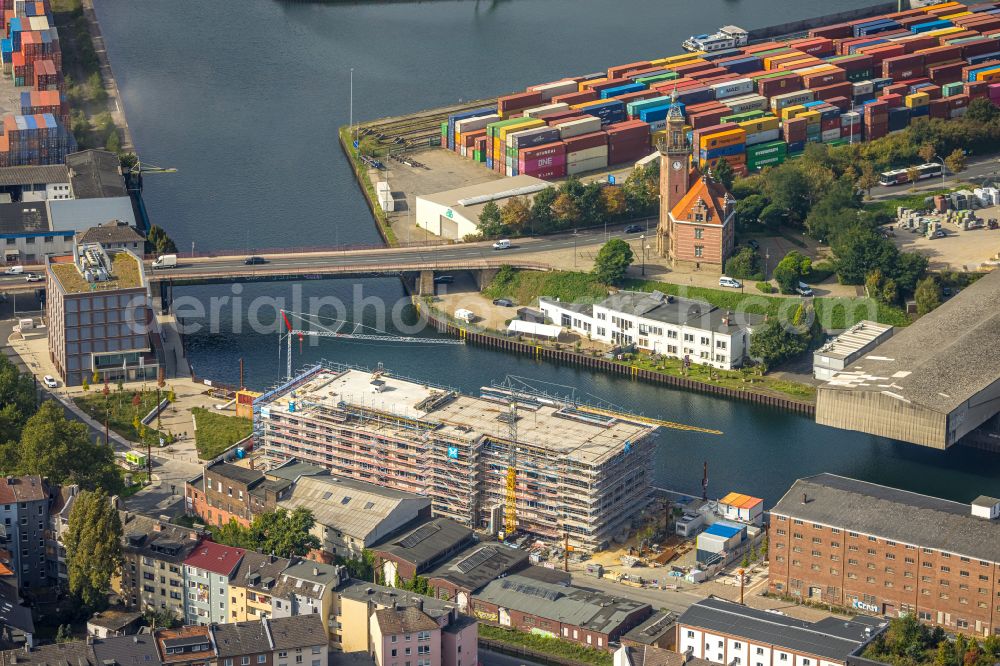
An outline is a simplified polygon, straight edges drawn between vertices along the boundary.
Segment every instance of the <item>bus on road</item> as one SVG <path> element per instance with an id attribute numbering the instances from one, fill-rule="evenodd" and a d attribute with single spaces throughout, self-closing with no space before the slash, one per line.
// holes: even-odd
<path id="1" fill-rule="evenodd" d="M 941 165 L 936 163 L 927 163 L 912 167 L 884 172 L 879 175 L 879 183 L 883 186 L 890 186 L 904 184 L 911 182 L 910 170 L 914 169 L 918 171 L 917 180 L 928 179 L 928 178 L 941 177 L 943 173 Z"/>

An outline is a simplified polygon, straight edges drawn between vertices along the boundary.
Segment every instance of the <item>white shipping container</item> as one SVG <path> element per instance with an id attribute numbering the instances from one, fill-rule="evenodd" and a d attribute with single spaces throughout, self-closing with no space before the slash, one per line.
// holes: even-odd
<path id="1" fill-rule="evenodd" d="M 655 121 L 648 123 L 649 125 L 650 132 L 652 132 L 664 129 L 666 126 L 666 119 L 663 120 Z"/>
<path id="2" fill-rule="evenodd" d="M 860 113 L 853 111 L 843 113 L 840 117 L 841 119 L 841 127 L 847 127 L 852 126 L 860 123 L 861 119 Z"/>
<path id="3" fill-rule="evenodd" d="M 391 187 L 387 181 L 378 181 L 376 184 L 376 192 L 380 195 L 386 192 L 391 192 Z"/>
<path id="4" fill-rule="evenodd" d="M 527 118 L 534 118 L 544 113 L 555 111 L 559 111 L 568 109 L 569 105 L 565 103 L 556 103 L 532 108 L 524 111 L 523 116 Z"/>
<path id="5" fill-rule="evenodd" d="M 748 78 L 743 78 L 710 85 L 710 89 L 714 91 L 716 99 L 720 99 L 749 94 L 754 90 L 754 81 Z"/>
<path id="6" fill-rule="evenodd" d="M 530 92 L 541 92 L 543 101 L 550 101 L 554 96 L 578 92 L 578 83 L 572 79 L 533 86 L 526 89 Z"/>
<path id="7" fill-rule="evenodd" d="M 608 158 L 605 156 L 592 158 L 588 160 L 567 163 L 567 175 L 573 175 L 605 168 L 608 166 Z"/>
<path id="8" fill-rule="evenodd" d="M 841 138 L 841 132 L 839 128 L 834 128 L 834 129 L 823 131 L 821 134 L 821 142 L 827 142 L 832 141 Z"/>
<path id="9" fill-rule="evenodd" d="M 766 97 L 756 94 L 741 96 L 726 99 L 725 105 L 729 107 L 734 114 L 752 111 L 765 111 L 768 107 L 768 102 Z"/>
<path id="10" fill-rule="evenodd" d="M 48 18 L 44 16 L 37 16 L 35 17 L 30 17 L 29 20 L 30 30 L 35 31 L 48 30 L 50 27 Z"/>
<path id="11" fill-rule="evenodd" d="M 577 151 L 565 154 L 567 163 L 585 161 L 597 157 L 607 157 L 608 153 L 608 145 L 598 146 Z"/>
<path id="12" fill-rule="evenodd" d="M 394 212 L 394 199 L 390 191 L 379 195 L 378 200 L 380 206 L 384 212 Z"/>
<path id="13" fill-rule="evenodd" d="M 746 134 L 745 145 L 753 145 L 778 140 L 780 135 L 778 127 L 770 130 L 766 130 L 759 132 Z"/>
<path id="14" fill-rule="evenodd" d="M 858 95 L 872 93 L 874 90 L 874 83 L 871 81 L 861 81 L 852 83 L 852 91 L 853 95 Z"/>
<path id="15" fill-rule="evenodd" d="M 483 129 L 489 124 L 500 120 L 499 115 L 493 114 L 472 118 L 462 119 L 455 122 L 455 130 L 456 134 L 461 134 L 478 130 Z"/>
<path id="16" fill-rule="evenodd" d="M 508 134 L 505 139 L 507 148 L 515 147 L 515 138 L 522 138 L 551 131 L 553 128 L 546 126 L 538 127 Z"/>
<path id="17" fill-rule="evenodd" d="M 594 116 L 572 121 L 559 125 L 560 137 L 564 139 L 591 133 L 596 132 L 601 130 L 601 118 Z"/>
<path id="18" fill-rule="evenodd" d="M 810 102 L 814 100 L 814 94 L 810 89 L 801 91 L 786 93 L 772 97 L 770 101 L 771 110 L 776 114 L 786 107 Z"/>

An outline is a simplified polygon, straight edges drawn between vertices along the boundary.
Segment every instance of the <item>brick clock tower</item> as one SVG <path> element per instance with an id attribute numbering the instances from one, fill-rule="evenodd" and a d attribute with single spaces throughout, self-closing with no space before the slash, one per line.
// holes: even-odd
<path id="1" fill-rule="evenodd" d="M 676 102 L 676 89 L 672 97 L 672 104 L 666 119 L 666 140 L 659 143 L 658 148 L 660 155 L 660 205 L 657 232 L 657 252 L 660 257 L 674 257 L 671 246 L 672 234 L 670 213 L 690 189 L 691 169 L 690 165 L 691 155 L 691 147 L 684 130 L 685 119 Z"/>

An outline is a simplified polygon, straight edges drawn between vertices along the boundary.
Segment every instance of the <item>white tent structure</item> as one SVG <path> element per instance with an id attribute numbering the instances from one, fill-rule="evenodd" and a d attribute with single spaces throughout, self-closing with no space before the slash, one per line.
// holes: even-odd
<path id="1" fill-rule="evenodd" d="M 511 321 L 508 326 L 508 333 L 515 334 L 521 334 L 552 339 L 558 339 L 561 330 L 560 326 L 524 321 L 515 319 Z"/>

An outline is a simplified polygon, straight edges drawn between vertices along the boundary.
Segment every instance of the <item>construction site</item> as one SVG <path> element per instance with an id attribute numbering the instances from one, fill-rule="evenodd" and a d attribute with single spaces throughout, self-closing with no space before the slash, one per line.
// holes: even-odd
<path id="1" fill-rule="evenodd" d="M 433 513 L 509 540 L 517 533 L 569 545 L 579 552 L 596 552 L 625 537 L 651 498 L 652 451 L 660 422 L 596 407 L 555 400 L 511 386 L 485 387 L 477 397 L 376 371 L 324 364 L 313 367 L 254 400 L 254 426 L 265 464 L 273 467 L 293 458 L 327 467 L 332 473 L 431 497 Z"/>

